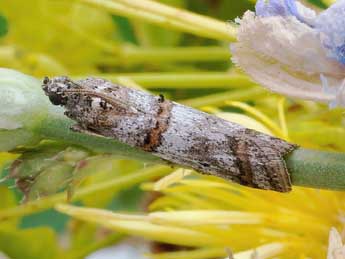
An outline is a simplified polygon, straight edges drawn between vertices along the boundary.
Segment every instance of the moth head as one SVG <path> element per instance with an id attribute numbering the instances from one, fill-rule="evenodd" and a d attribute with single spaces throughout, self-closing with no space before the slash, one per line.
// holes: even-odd
<path id="1" fill-rule="evenodd" d="M 44 77 L 43 82 L 42 88 L 47 96 L 48 96 L 51 102 L 55 105 L 64 105 L 67 103 L 67 99 L 65 93 L 66 90 L 71 88 L 72 84 L 72 82 L 68 77 L 64 76 L 58 76 L 60 77 L 55 77 L 51 79 L 47 78 L 49 77 Z"/>

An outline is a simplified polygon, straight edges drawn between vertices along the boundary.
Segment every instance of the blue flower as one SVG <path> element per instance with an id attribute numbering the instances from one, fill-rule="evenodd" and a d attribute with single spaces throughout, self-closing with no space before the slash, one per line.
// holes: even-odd
<path id="1" fill-rule="evenodd" d="M 318 14 L 313 10 L 294 0 L 257 0 L 255 12 L 247 11 L 240 22 L 238 33 L 238 42 L 231 46 L 233 53 L 233 61 L 241 67 L 257 81 L 273 91 L 294 97 L 324 102 L 328 102 L 331 107 L 340 106 L 345 106 L 345 68 L 345 0 L 338 1 L 326 10 Z"/>
<path id="2" fill-rule="evenodd" d="M 294 16 L 300 21 L 312 27 L 320 33 L 320 38 L 325 48 L 329 49 L 329 56 L 336 59 L 343 64 L 345 64 L 345 0 L 339 1 L 329 8 L 318 15 L 312 10 L 293 0 L 259 0 L 256 4 L 256 14 L 261 17 L 274 16 Z"/>
<path id="3" fill-rule="evenodd" d="M 273 16 L 293 16 L 302 22 L 303 22 L 312 26 L 313 25 L 313 21 L 316 15 L 314 11 L 310 9 L 305 7 L 298 2 L 294 0 L 259 0 L 256 4 L 255 9 L 257 15 L 262 17 Z"/>
<path id="4" fill-rule="evenodd" d="M 334 58 L 343 64 L 345 64 L 345 0 L 340 0 L 326 10 L 319 14 L 315 21 L 315 29 L 319 31 L 321 40 L 323 44 L 329 51 L 328 53 L 330 57 Z"/>

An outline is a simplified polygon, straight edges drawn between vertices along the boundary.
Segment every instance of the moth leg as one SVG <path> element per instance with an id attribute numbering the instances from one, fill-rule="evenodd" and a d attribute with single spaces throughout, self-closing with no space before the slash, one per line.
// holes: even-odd
<path id="1" fill-rule="evenodd" d="M 79 125 L 77 124 L 74 125 L 73 124 L 70 128 L 72 131 L 82 133 L 85 131 L 88 131 L 86 130 Z"/>

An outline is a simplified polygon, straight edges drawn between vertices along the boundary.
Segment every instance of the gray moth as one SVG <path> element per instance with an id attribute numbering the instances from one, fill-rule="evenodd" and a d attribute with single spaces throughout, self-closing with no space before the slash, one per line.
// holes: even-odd
<path id="1" fill-rule="evenodd" d="M 73 130 L 89 134 L 95 134 L 114 139 L 134 147 L 139 148 L 170 162 L 185 167 L 191 168 L 201 173 L 217 176 L 251 187 L 282 192 L 287 192 L 291 190 L 291 184 L 290 177 L 285 164 L 284 156 L 293 151 L 297 146 L 280 139 L 246 128 L 238 124 L 227 121 L 212 115 L 166 99 L 162 96 L 156 96 L 146 92 L 122 86 L 100 78 L 88 78 L 74 82 L 67 77 L 62 76 L 50 79 L 46 77 L 43 81 L 43 89 L 53 104 L 64 106 L 65 110 L 65 115 L 74 120 L 77 124 L 73 126 Z"/>

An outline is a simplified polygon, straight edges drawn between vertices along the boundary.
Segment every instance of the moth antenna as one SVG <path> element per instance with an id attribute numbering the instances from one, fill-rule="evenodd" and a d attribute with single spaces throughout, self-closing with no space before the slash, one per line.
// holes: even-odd
<path id="1" fill-rule="evenodd" d="M 114 99 L 115 98 L 111 98 L 101 93 L 98 93 L 90 90 L 82 89 L 84 88 L 81 84 L 77 83 L 72 80 L 68 79 L 69 82 L 77 86 L 79 88 L 77 89 L 68 89 L 63 92 L 66 93 L 82 93 L 92 96 L 100 98 L 113 106 L 121 106 L 125 108 L 130 108 L 133 112 L 137 113 L 142 112 L 140 113 L 144 113 L 143 111 L 138 109 L 137 107 L 133 107 L 129 105 L 121 100 L 116 98 L 116 102 Z"/>
<path id="2" fill-rule="evenodd" d="M 68 81 L 74 85 L 82 89 L 83 87 L 83 86 L 76 82 L 68 78 Z"/>

